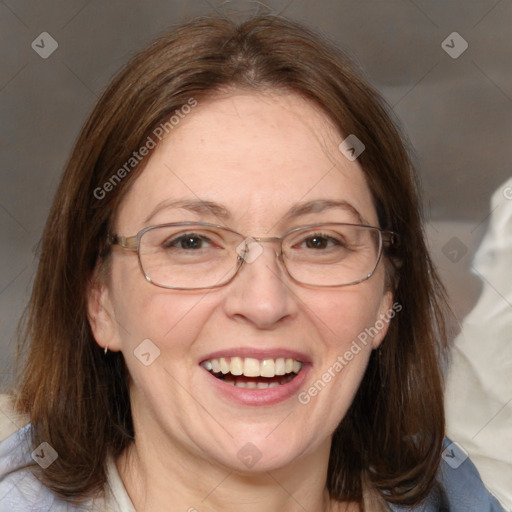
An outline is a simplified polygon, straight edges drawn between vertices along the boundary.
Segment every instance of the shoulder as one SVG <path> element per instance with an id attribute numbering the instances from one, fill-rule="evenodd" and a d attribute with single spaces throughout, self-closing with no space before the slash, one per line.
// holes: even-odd
<path id="1" fill-rule="evenodd" d="M 437 476 L 439 487 L 431 492 L 423 504 L 412 508 L 390 505 L 391 511 L 400 512 L 410 511 L 419 512 L 506 512 L 495 497 L 485 487 L 475 466 L 464 451 L 455 443 L 446 438 L 443 443 L 442 459 Z"/>
<path id="2" fill-rule="evenodd" d="M 12 397 L 7 394 L 0 394 L 0 442 L 2 442 L 15 432 L 19 430 L 29 422 L 28 418 L 16 412 Z"/>
<path id="3" fill-rule="evenodd" d="M 38 447 L 34 448 L 31 441 L 31 426 L 26 419 L 15 412 L 9 397 L 5 395 L 0 395 L 0 511 L 19 512 L 25 512 L 29 510 L 60 512 L 71 512 L 100 511 L 110 510 L 103 507 L 99 508 L 99 503 L 91 501 L 87 504 L 80 506 L 73 505 L 61 499 L 48 489 L 34 476 L 31 469 L 36 463 L 33 458 L 34 453 L 42 454 L 44 459 L 45 455 L 44 450 L 37 453 Z M 114 508 L 113 512 L 117 512 Z"/>
<path id="4" fill-rule="evenodd" d="M 12 512 L 18 512 L 37 509 L 43 511 L 49 510 L 61 512 L 72 511 L 64 504 L 59 504 L 55 496 L 44 487 L 31 472 L 30 468 L 32 464 L 30 440 L 30 425 L 28 424 L 5 439 L 0 444 L 0 510 L 8 510 Z"/>
<path id="5" fill-rule="evenodd" d="M 447 438 L 443 442 L 442 462 L 439 469 L 438 478 L 446 495 L 450 511 L 479 512 L 504 512 L 503 508 L 498 501 L 486 488 L 477 469 L 471 460 L 458 444 Z"/>

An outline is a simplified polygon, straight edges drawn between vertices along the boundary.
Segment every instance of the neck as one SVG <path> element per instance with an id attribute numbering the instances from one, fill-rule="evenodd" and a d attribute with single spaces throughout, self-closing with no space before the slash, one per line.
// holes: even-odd
<path id="1" fill-rule="evenodd" d="M 193 512 L 215 512 L 235 509 L 240 512 L 305 512 L 335 512 L 359 510 L 353 505 L 331 502 L 325 484 L 330 443 L 323 446 L 315 453 L 295 460 L 290 466 L 266 472 L 239 473 L 180 449 L 175 443 L 167 442 L 167 446 L 141 435 L 137 435 L 136 441 L 117 461 L 118 470 L 137 512 L 168 510 L 171 503 L 172 509 Z"/>

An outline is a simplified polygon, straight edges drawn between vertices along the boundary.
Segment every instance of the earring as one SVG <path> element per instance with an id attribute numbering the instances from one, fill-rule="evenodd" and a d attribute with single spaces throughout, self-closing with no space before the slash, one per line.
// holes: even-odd
<path id="1" fill-rule="evenodd" d="M 105 356 L 107 354 L 108 348 L 108 343 L 105 347 L 104 352 Z"/>

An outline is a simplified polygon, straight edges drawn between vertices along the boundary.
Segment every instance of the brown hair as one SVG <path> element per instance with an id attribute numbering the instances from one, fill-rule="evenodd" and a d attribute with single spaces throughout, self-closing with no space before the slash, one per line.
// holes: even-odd
<path id="1" fill-rule="evenodd" d="M 100 491 L 106 479 L 105 464 L 107 454 L 117 457 L 134 439 L 125 363 L 121 352 L 105 355 L 92 336 L 86 313 L 87 292 L 113 217 L 124 194 L 141 171 L 149 155 L 100 199 L 97 192 L 149 137 L 154 129 L 193 98 L 199 101 L 224 88 L 240 87 L 258 90 L 286 90 L 298 93 L 319 105 L 344 135 L 355 134 L 367 147 L 358 160 L 363 169 L 377 209 L 380 226 L 399 233 L 402 243 L 385 257 L 393 263 L 393 282 L 396 300 L 404 309 L 393 319 L 380 350 L 374 352 L 353 404 L 334 433 L 326 485 L 333 499 L 363 501 L 363 492 L 370 490 L 383 501 L 399 504 L 418 504 L 432 489 L 440 458 L 444 429 L 442 382 L 439 361 L 446 347 L 441 308 L 445 296 L 424 244 L 416 180 L 404 143 L 382 99 L 354 70 L 347 58 L 329 43 L 302 26 L 275 16 L 260 16 L 239 25 L 221 18 L 201 18 L 180 26 L 135 57 L 113 80 L 82 129 L 61 181 L 43 235 L 39 266 L 25 320 L 21 349 L 29 345 L 17 397 L 18 410 L 30 414 L 34 446 L 46 440 L 60 455 L 39 477 L 47 486 L 68 499 L 88 497 Z"/>

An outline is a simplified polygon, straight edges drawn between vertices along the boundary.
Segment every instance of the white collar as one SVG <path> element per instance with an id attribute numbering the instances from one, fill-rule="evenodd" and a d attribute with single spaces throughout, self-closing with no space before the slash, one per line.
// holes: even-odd
<path id="1" fill-rule="evenodd" d="M 125 488 L 118 471 L 114 460 L 112 457 L 108 457 L 106 466 L 107 472 L 107 482 L 105 486 L 105 502 L 106 510 L 114 512 L 136 512 L 135 508 Z"/>

